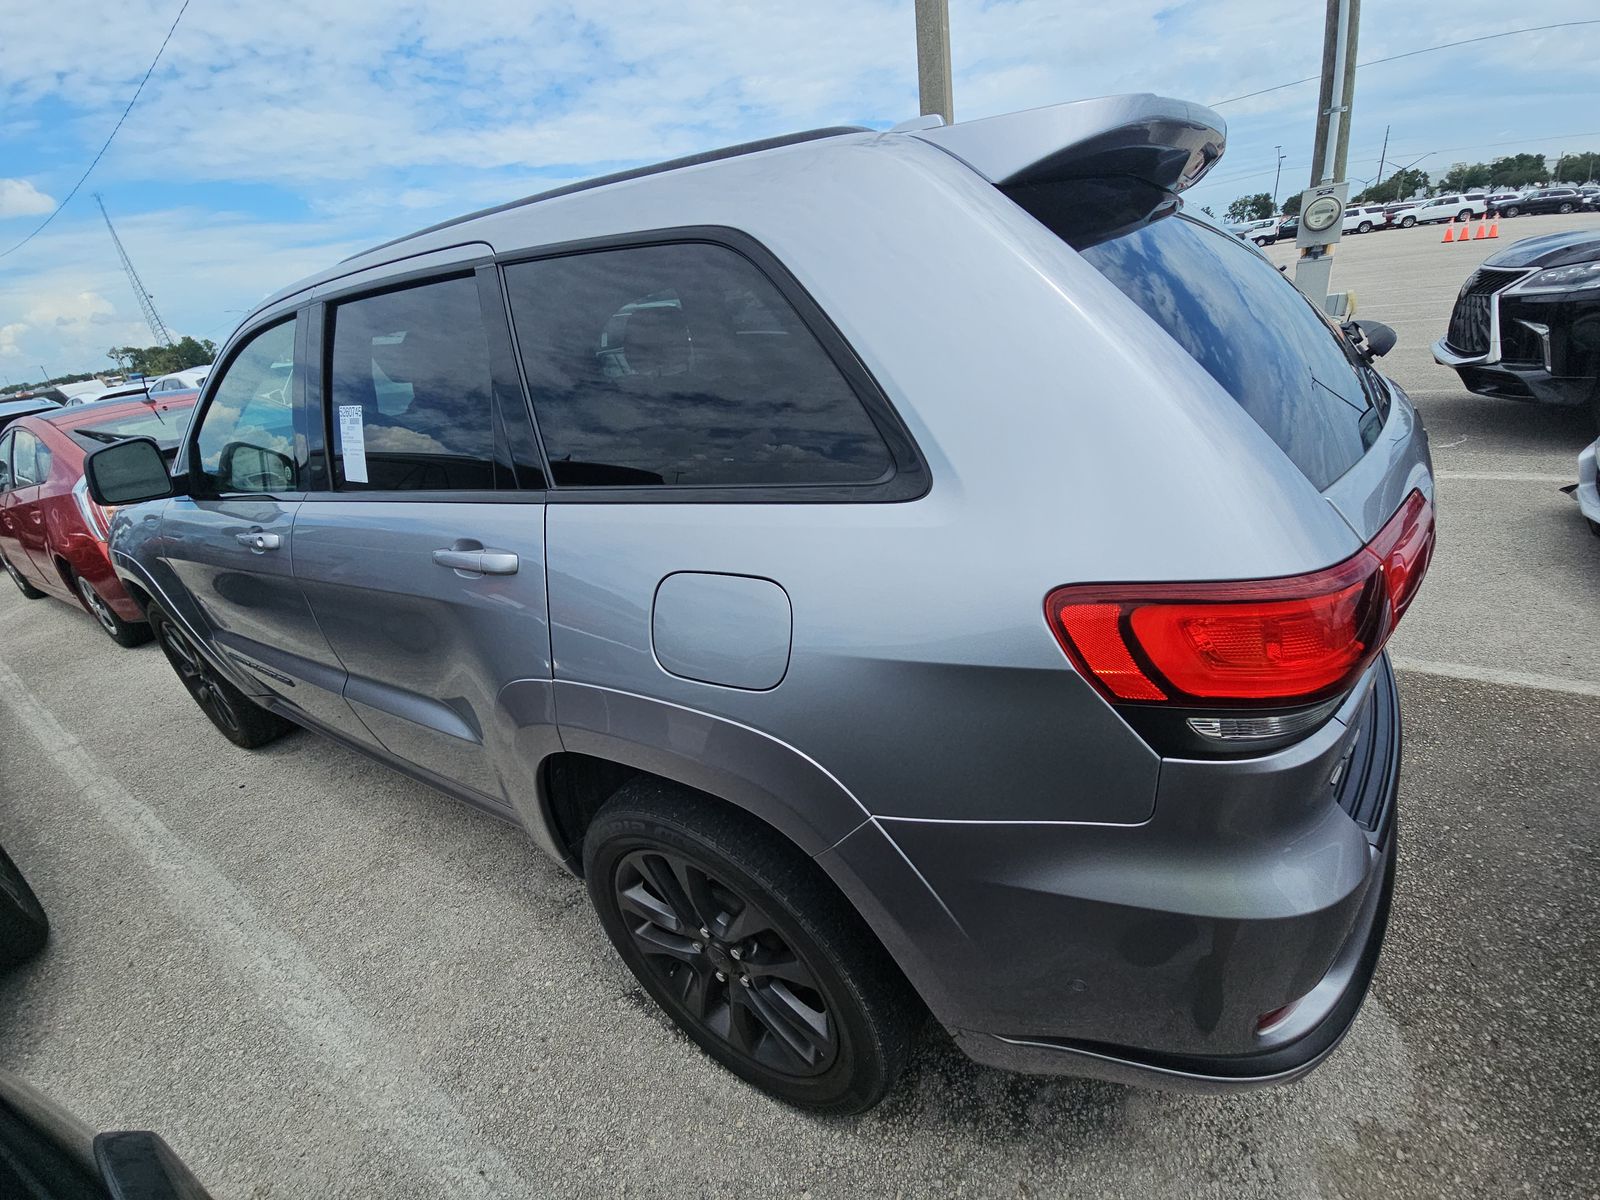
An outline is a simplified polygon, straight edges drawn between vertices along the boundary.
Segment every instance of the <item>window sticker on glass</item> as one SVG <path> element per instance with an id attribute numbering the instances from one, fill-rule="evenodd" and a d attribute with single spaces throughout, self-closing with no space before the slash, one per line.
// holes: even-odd
<path id="1" fill-rule="evenodd" d="M 342 444 L 344 478 L 349 481 L 364 483 L 368 481 L 362 409 L 360 405 L 338 405 L 340 439 Z"/>

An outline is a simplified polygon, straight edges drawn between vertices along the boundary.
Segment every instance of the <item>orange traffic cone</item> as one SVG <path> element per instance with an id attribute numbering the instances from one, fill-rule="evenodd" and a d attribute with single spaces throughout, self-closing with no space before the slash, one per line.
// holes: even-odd
<path id="1" fill-rule="evenodd" d="M 1450 243 L 1455 240 L 1454 233 L 1453 224 L 1447 224 L 1441 244 L 1445 244 Z"/>
<path id="2" fill-rule="evenodd" d="M 1497 217 L 1490 224 L 1488 238 L 1493 239 L 1498 238 L 1498 221 Z"/>
<path id="3" fill-rule="evenodd" d="M 1473 236 L 1473 240 L 1483 240 L 1487 238 L 1487 222 L 1483 221 L 1478 224 Z"/>
<path id="4" fill-rule="evenodd" d="M 1471 231 L 1470 223 L 1464 224 L 1458 239 L 1461 242 L 1468 242 L 1471 238 Z"/>

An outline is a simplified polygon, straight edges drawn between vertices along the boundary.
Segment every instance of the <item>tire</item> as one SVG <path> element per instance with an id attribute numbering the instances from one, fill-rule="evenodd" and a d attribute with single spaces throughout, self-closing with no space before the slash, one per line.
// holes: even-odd
<path id="1" fill-rule="evenodd" d="M 45 593 L 34 587 L 4 556 L 0 556 L 0 564 L 24 597 L 28 599 L 36 599 L 43 598 Z"/>
<path id="2" fill-rule="evenodd" d="M 1574 206 L 1569 202 L 1564 202 L 1558 207 L 1558 212 L 1563 215 L 1569 214 L 1574 210 Z"/>
<path id="3" fill-rule="evenodd" d="M 1400 218 L 1399 225 L 1400 228 L 1411 228 L 1417 224 L 1417 217 L 1408 215 Z"/>
<path id="4" fill-rule="evenodd" d="M 159 605 L 152 603 L 148 611 L 150 629 L 174 670 L 197 704 L 218 730 L 234 744 L 247 749 L 254 749 L 277 739 L 295 727 L 291 722 L 261 707 L 220 674 L 196 648 L 186 633 Z"/>
<path id="5" fill-rule="evenodd" d="M 1355 232 L 1362 234 L 1371 232 L 1373 228 L 1373 224 L 1369 221 L 1362 221 L 1357 226 Z"/>
<path id="6" fill-rule="evenodd" d="M 1511 205 L 1502 210 L 1504 216 L 1509 218 L 1518 216 L 1521 210 L 1517 205 Z"/>
<path id="7" fill-rule="evenodd" d="M 1471 221 L 1473 215 L 1470 209 L 1463 209 L 1456 215 L 1455 221 L 1462 223 L 1467 223 Z"/>
<path id="8" fill-rule="evenodd" d="M 0 847 L 0 970 L 15 966 L 35 956 L 45 945 L 48 935 L 48 919 L 42 907 L 21 873 L 4 850 Z"/>
<path id="9" fill-rule="evenodd" d="M 137 647 L 150 641 L 153 635 L 148 622 L 125 622 L 98 593 L 88 579 L 80 575 L 75 577 L 76 588 L 87 611 L 117 644 L 126 648 Z"/>
<path id="10" fill-rule="evenodd" d="M 608 938 L 645 990 L 691 1040 L 732 1073 L 780 1100 L 813 1112 L 842 1115 L 866 1111 L 887 1095 L 903 1069 L 924 1013 L 921 1003 L 860 918 L 812 861 L 749 815 L 671 784 L 651 779 L 626 784 L 599 810 L 584 839 L 584 862 L 588 891 Z"/>

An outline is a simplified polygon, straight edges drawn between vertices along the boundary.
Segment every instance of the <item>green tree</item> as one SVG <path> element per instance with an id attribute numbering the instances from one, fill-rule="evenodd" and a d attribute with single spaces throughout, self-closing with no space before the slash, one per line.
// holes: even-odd
<path id="1" fill-rule="evenodd" d="M 1549 171 L 1543 154 L 1524 153 L 1495 159 L 1488 165 L 1493 184 L 1520 187 L 1548 180 Z"/>
<path id="2" fill-rule="evenodd" d="M 115 347 L 106 353 L 123 372 L 143 374 L 149 378 L 212 363 L 218 347 L 210 340 L 186 336 L 173 346 L 160 345 L 140 348 L 131 346 Z"/>
<path id="3" fill-rule="evenodd" d="M 1264 192 L 1249 196 L 1240 196 L 1230 203 L 1225 213 L 1226 219 L 1231 222 L 1241 222 L 1266 218 L 1272 216 L 1272 197 Z"/>
<path id="4" fill-rule="evenodd" d="M 1364 190 L 1352 199 L 1357 203 L 1391 203 L 1411 196 L 1429 186 L 1429 177 L 1426 172 L 1409 167 L 1396 172 L 1388 178 Z"/>
<path id="5" fill-rule="evenodd" d="M 1282 213 L 1286 216 L 1298 216 L 1300 210 L 1302 197 L 1299 192 L 1286 198 L 1281 207 Z"/>

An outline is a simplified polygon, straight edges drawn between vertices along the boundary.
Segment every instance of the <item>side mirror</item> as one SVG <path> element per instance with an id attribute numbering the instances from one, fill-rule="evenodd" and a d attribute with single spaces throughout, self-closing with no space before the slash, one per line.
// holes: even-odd
<path id="1" fill-rule="evenodd" d="M 131 438 L 94 451 L 85 460 L 85 476 L 89 493 L 96 504 L 103 506 L 120 506 L 173 496 L 180 491 L 169 473 L 167 464 L 156 442 L 149 438 Z"/>
<path id="2" fill-rule="evenodd" d="M 1369 360 L 1386 355 L 1397 344 L 1398 336 L 1392 328 L 1380 322 L 1369 320 L 1349 322 L 1356 335 L 1358 343 Z"/>
<path id="3" fill-rule="evenodd" d="M 266 492 L 294 490 L 295 470 L 293 460 L 278 451 L 244 442 L 229 442 L 222 450 L 219 462 L 219 477 L 229 482 L 231 489 L 253 492 Z"/>

